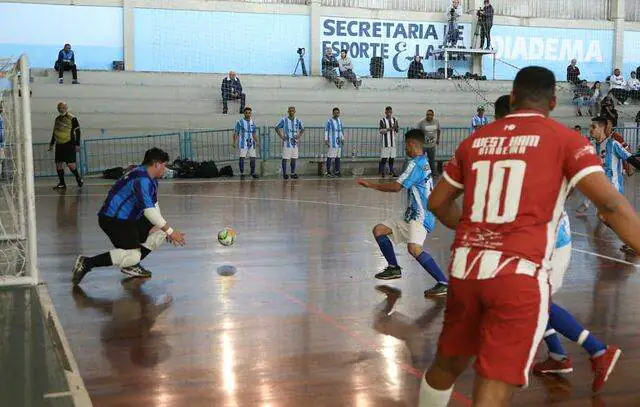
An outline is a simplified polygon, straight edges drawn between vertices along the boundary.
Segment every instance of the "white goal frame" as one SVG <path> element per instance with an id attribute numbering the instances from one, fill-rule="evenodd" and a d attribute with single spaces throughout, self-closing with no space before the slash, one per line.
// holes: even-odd
<path id="1" fill-rule="evenodd" d="M 16 213 L 18 225 L 16 234 L 0 234 L 0 242 L 6 242 L 17 241 L 24 242 L 24 254 L 25 264 L 20 275 L 6 275 L 0 276 L 0 286 L 35 285 L 40 282 L 37 259 L 37 238 L 36 221 L 33 154 L 30 91 L 30 70 L 27 56 L 23 53 L 11 69 L 6 72 L 11 84 L 11 110 L 3 113 L 10 123 L 12 128 L 8 129 L 5 123 L 5 143 L 7 138 L 7 131 L 14 131 L 13 137 L 10 141 L 16 144 L 12 146 L 13 156 L 14 175 L 18 180 L 17 196 L 18 203 L 17 207 L 8 209 Z"/>

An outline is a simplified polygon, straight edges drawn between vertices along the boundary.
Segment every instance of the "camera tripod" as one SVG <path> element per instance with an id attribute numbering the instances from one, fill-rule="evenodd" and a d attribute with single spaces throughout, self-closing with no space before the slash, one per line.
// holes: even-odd
<path id="1" fill-rule="evenodd" d="M 307 73 L 304 58 L 304 54 L 302 55 L 300 55 L 298 60 L 293 71 L 292 76 L 297 76 L 297 71 L 299 66 L 301 66 L 303 76 L 308 76 Z"/>

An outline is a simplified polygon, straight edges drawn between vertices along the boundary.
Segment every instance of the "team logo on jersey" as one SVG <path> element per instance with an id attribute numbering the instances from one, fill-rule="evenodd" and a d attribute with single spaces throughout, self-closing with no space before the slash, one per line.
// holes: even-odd
<path id="1" fill-rule="evenodd" d="M 577 160 L 584 156 L 591 155 L 596 155 L 596 150 L 594 146 L 590 145 L 585 145 L 587 146 L 582 147 L 576 151 L 574 155 L 574 159 Z"/>

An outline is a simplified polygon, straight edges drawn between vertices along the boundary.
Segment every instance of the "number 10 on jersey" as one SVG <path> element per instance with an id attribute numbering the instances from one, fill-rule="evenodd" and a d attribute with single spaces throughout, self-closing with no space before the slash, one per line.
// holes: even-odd
<path id="1" fill-rule="evenodd" d="M 473 195 L 473 202 L 471 212 L 471 221 L 479 223 L 504 224 L 515 220 L 519 209 L 526 166 L 526 162 L 521 160 L 504 160 L 496 162 L 484 161 L 473 162 L 472 169 L 476 174 L 476 180 Z"/>

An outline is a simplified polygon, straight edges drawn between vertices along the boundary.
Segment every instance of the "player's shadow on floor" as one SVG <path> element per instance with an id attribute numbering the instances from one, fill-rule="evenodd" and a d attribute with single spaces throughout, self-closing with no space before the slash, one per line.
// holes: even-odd
<path id="1" fill-rule="evenodd" d="M 100 337 L 106 358 L 115 362 L 111 365 L 125 367 L 121 362 L 122 357 L 127 354 L 132 364 L 145 368 L 154 366 L 168 359 L 171 353 L 171 348 L 162 332 L 153 328 L 158 317 L 171 306 L 173 300 L 171 296 L 164 293 L 155 296 L 141 288 L 149 280 L 130 278 L 122 281 L 125 296 L 115 300 L 88 296 L 80 286 L 73 287 L 73 297 L 78 308 L 93 308 L 110 317 L 108 321 L 101 329 Z"/>
<path id="2" fill-rule="evenodd" d="M 425 331 L 436 319 L 442 315 L 445 305 L 445 301 L 438 301 L 434 303 L 434 306 L 427 308 L 422 315 L 417 318 L 412 318 L 399 312 L 393 310 L 396 301 L 400 298 L 401 294 L 400 290 L 386 286 L 380 286 L 375 288 L 384 294 L 388 297 L 380 304 L 376 308 L 374 315 L 373 329 L 381 334 L 393 336 L 405 342 L 411 354 L 411 365 L 420 370 L 424 370 L 432 359 L 436 349 L 430 349 L 428 345 L 433 340 L 425 335 Z"/>

